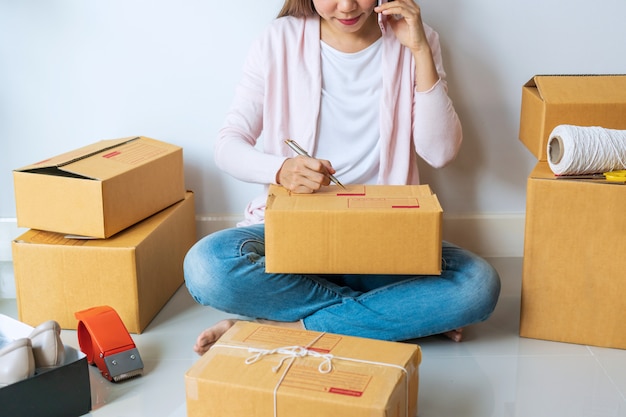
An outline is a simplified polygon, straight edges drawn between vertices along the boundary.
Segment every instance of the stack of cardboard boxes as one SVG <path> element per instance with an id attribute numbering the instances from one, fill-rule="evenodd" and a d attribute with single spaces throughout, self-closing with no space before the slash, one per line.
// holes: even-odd
<path id="1" fill-rule="evenodd" d="M 10 340 L 28 337 L 34 327 L 48 320 L 56 320 L 64 329 L 76 329 L 78 323 L 73 313 L 100 305 L 108 305 L 115 309 L 130 332 L 141 333 L 183 282 L 182 261 L 186 252 L 196 239 L 193 193 L 185 191 L 184 182 L 182 148 L 145 137 L 134 137 L 102 141 L 14 171 L 14 179 L 18 226 L 31 228 L 12 242 L 19 321 L 0 315 L 0 335 Z M 87 414 L 91 408 L 90 378 L 85 353 L 65 345 L 64 363 L 50 370 L 36 372 L 34 376 L 0 388 L 0 414 L 18 417 L 41 417 L 53 415 L 72 417 Z"/>
<path id="2" fill-rule="evenodd" d="M 626 253 L 626 218 L 623 214 L 626 203 L 626 185 L 594 181 L 558 178 L 552 172 L 547 161 L 547 142 L 552 131 L 557 125 L 594 126 L 615 129 L 626 129 L 626 75 L 590 76 L 536 76 L 523 86 L 520 128 L 520 139 L 539 161 L 528 179 L 520 329 L 520 335 L 525 337 L 614 348 L 626 348 L 626 281 L 624 277 L 626 258 L 621 254 Z"/>
<path id="3" fill-rule="evenodd" d="M 94 306 L 107 305 L 116 310 L 130 333 L 141 333 L 183 282 L 182 260 L 187 251 L 196 240 L 193 193 L 185 190 L 182 148 L 144 136 L 102 141 L 14 171 L 14 179 L 18 226 L 31 229 L 13 241 L 12 247 L 19 319 L 33 327 L 47 320 L 57 320 L 63 329 L 76 329 L 77 323 L 74 313 Z"/>

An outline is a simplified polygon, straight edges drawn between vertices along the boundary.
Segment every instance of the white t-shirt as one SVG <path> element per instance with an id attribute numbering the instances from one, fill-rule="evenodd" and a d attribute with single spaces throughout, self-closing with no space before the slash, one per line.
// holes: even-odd
<path id="1" fill-rule="evenodd" d="M 379 146 L 380 132 L 379 124 L 380 98 L 382 87 L 382 77 L 381 64 L 382 42 L 381 38 L 364 50 L 354 53 L 345 53 L 337 50 L 321 41 L 322 93 L 318 132 L 317 148 L 313 154 L 316 158 L 329 160 L 337 171 L 336 176 L 343 184 L 372 184 L 377 182 L 378 177 L 380 154 Z"/>

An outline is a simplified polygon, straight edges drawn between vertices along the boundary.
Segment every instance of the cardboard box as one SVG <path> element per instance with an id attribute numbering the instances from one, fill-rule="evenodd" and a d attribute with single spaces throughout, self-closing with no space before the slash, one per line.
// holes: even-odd
<path id="1" fill-rule="evenodd" d="M 418 368 L 421 361 L 421 351 L 418 345 L 382 341 L 264 325 L 243 321 L 235 324 L 186 374 L 187 412 L 189 417 L 275 416 L 322 417 L 330 416 L 353 417 L 412 417 L 417 414 Z M 280 348 L 308 346 L 310 354 L 293 357 Z M 261 351 L 249 351 L 250 347 Z"/>
<path id="2" fill-rule="evenodd" d="M 31 378 L 0 388 L 0 411 L 1 416 L 22 417 L 73 417 L 85 415 L 91 410 L 91 397 L 88 365 L 85 355 L 72 347 L 65 345 L 65 361 L 60 367 L 37 373 Z M 33 328 L 4 315 L 0 315 L 0 334 L 10 339 L 24 338 L 29 336 Z"/>
<path id="3" fill-rule="evenodd" d="M 590 180 L 555 179 L 547 162 L 539 162 L 528 179 L 526 220 L 521 309 L 520 335 L 524 337 L 614 348 L 626 348 L 626 281 L 623 276 L 626 269 L 626 241 L 623 236 L 626 229 L 626 218 L 623 214 L 626 206 L 626 185 L 612 184 Z"/>
<path id="4" fill-rule="evenodd" d="M 520 126 L 519 138 L 538 160 L 543 161 L 547 160 L 547 142 L 552 131 L 557 125 L 568 124 L 579 126 L 598 126 L 614 129 L 626 129 L 626 75 L 536 75 L 523 86 L 522 91 Z"/>
<path id="5" fill-rule="evenodd" d="M 438 200 L 427 185 L 403 186 L 361 185 L 350 185 L 344 190 L 336 186 L 328 186 L 313 194 L 292 194 L 283 187 L 272 185 L 269 190 L 265 219 L 266 271 L 280 273 L 340 273 L 363 274 L 441 274 L 441 246 L 442 210 Z"/>
<path id="6" fill-rule="evenodd" d="M 65 154 L 18 169 L 13 172 L 18 226 L 23 227 L 69 234 L 106 238 L 183 199 L 185 194 L 182 148 L 145 137 L 136 137 L 101 141 Z"/>
<path id="7" fill-rule="evenodd" d="M 61 234 L 30 229 L 12 242 L 14 270 L 18 311 L 20 320 L 31 325 L 36 325 L 46 320 L 55 319 L 65 329 L 76 329 L 77 323 L 74 313 L 94 306 L 108 305 L 115 309 L 130 332 L 141 333 L 183 282 L 183 260 L 187 250 L 196 242 L 196 234 L 193 193 L 188 192 L 184 200 L 162 211 L 110 238 L 102 240 L 68 239 Z"/>

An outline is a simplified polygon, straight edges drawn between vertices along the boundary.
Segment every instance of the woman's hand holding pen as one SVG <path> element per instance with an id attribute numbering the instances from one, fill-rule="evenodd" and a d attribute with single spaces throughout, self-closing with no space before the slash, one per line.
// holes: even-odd
<path id="1" fill-rule="evenodd" d="M 297 193 L 312 193 L 318 190 L 322 187 L 330 184 L 330 180 L 329 175 L 336 173 L 329 161 L 300 155 L 295 157 L 286 159 L 276 176 L 277 183 L 291 191 Z"/>

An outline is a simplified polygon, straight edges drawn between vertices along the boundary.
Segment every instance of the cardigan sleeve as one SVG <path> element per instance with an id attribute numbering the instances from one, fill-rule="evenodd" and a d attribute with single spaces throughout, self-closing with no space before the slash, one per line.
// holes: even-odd
<path id="1" fill-rule="evenodd" d="M 219 131 L 214 147 L 214 157 L 217 167 L 236 178 L 246 182 L 267 184 L 274 183 L 276 174 L 287 157 L 265 153 L 256 146 L 263 130 L 265 83 L 264 71 L 269 67 L 267 60 L 271 55 L 266 52 L 267 46 L 267 37 L 260 37 L 253 43 L 243 68 L 242 77 L 236 89 L 234 98 L 223 125 Z"/>
<path id="2" fill-rule="evenodd" d="M 415 148 L 418 155 L 430 165 L 436 168 L 443 167 L 455 158 L 460 148 L 462 140 L 462 130 L 460 121 L 452 102 L 448 94 L 446 76 L 442 61 L 441 49 L 437 32 L 429 28 L 428 36 L 434 60 L 440 79 L 430 90 L 423 92 L 414 92 L 413 117 L 413 135 Z"/>

